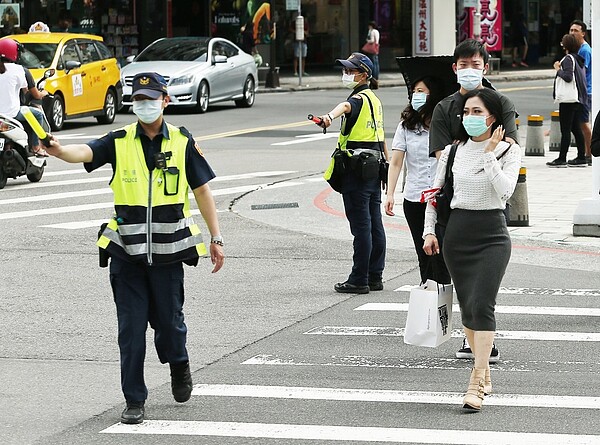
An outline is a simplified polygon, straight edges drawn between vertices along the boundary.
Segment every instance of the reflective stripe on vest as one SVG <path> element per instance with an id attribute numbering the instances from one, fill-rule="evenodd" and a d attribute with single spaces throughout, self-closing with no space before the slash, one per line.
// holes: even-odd
<path id="1" fill-rule="evenodd" d="M 373 106 L 373 113 L 377 122 L 377 133 L 376 133 L 368 100 L 364 97 L 362 101 L 362 106 L 356 122 L 348 135 L 343 135 L 346 120 L 344 119 L 338 140 L 338 144 L 342 150 L 358 148 L 364 148 L 382 151 L 385 137 L 383 122 L 383 109 L 380 101 L 371 89 L 366 89 L 358 93 L 362 96 L 366 96 L 370 99 Z"/>
<path id="2" fill-rule="evenodd" d="M 185 155 L 188 138 L 177 128 L 167 123 L 169 138 L 163 138 L 160 152 L 171 152 L 171 157 L 166 162 L 170 172 L 156 169 L 148 171 L 141 143 L 136 137 L 137 123 L 124 127 L 125 137 L 115 139 L 115 171 L 110 185 L 113 190 L 116 216 L 108 224 L 96 244 L 110 253 L 137 262 L 155 263 L 194 262 L 200 256 L 206 255 L 207 251 L 202 239 L 199 228 L 193 221 L 189 208 L 189 187 L 186 177 Z"/>

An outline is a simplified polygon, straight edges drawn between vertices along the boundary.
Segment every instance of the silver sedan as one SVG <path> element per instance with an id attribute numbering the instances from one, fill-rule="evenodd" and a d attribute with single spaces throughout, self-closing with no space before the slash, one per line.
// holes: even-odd
<path id="1" fill-rule="evenodd" d="M 251 107 L 254 103 L 258 80 L 257 67 L 253 57 L 228 40 L 222 38 L 196 37 L 177 37 L 175 38 L 162 38 L 152 43 L 121 70 L 123 89 L 123 106 L 131 105 L 131 89 L 134 75 L 144 72 L 155 72 L 163 76 L 167 82 L 169 95 L 171 100 L 170 105 L 192 107 L 200 113 L 206 112 L 210 104 L 233 99 L 238 107 Z"/>

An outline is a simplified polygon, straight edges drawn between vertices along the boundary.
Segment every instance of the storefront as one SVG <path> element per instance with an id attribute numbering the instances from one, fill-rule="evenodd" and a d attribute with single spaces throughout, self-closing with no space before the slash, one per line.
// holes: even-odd
<path id="1" fill-rule="evenodd" d="M 275 62 L 284 72 L 292 69 L 294 55 L 295 25 L 299 0 L 222 0 L 217 2 L 208 0 L 34 0 L 5 2 L 0 2 L 1 31 L 3 35 L 26 31 L 33 22 L 42 21 L 53 31 L 83 32 L 103 35 L 107 44 L 121 60 L 139 51 L 156 39 L 169 36 L 208 35 L 225 37 L 235 42 L 241 42 L 241 27 L 251 21 L 256 45 L 265 63 L 269 63 L 271 56 L 271 42 L 275 42 Z M 335 59 L 360 49 L 366 38 L 369 21 L 376 21 L 381 35 L 380 65 L 383 70 L 396 70 L 395 57 L 413 55 L 415 41 L 421 33 L 415 20 L 418 7 L 430 1 L 410 0 L 301 0 L 301 13 L 306 22 L 307 48 L 306 71 L 330 69 Z M 570 21 L 583 15 L 582 0 L 478 0 L 483 12 L 490 10 L 489 22 L 482 21 L 482 38 L 487 38 L 497 55 L 510 62 L 515 39 L 513 32 L 518 21 L 522 20 L 527 33 L 528 48 L 527 59 L 529 64 L 545 63 L 559 52 L 558 44 L 562 35 L 568 31 Z M 469 19 L 464 6 L 475 2 L 468 0 L 455 0 L 457 19 L 457 42 L 468 36 Z"/>

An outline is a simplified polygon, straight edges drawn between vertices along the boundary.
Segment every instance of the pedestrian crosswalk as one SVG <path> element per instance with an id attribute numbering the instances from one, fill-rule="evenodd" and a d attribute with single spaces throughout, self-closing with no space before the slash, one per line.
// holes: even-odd
<path id="1" fill-rule="evenodd" d="M 521 344 L 530 351 L 525 357 L 507 358 L 492 366 L 492 372 L 503 376 L 504 380 L 525 375 L 551 375 L 562 391 L 554 391 L 552 382 L 526 389 L 518 385 L 504 385 L 518 391 L 501 391 L 486 397 L 480 423 L 460 422 L 452 413 L 458 412 L 464 393 L 439 386 L 439 390 L 431 389 L 436 384 L 429 381 L 427 389 L 417 389 L 419 382 L 409 383 L 406 372 L 428 381 L 433 372 L 458 373 L 466 377 L 472 361 L 440 356 L 435 350 L 414 348 L 402 344 L 403 324 L 408 307 L 407 298 L 411 286 L 402 286 L 378 301 L 372 295 L 351 299 L 336 310 L 332 309 L 319 317 L 319 322 L 330 319 L 363 322 L 355 325 L 331 324 L 305 322 L 286 333 L 287 347 L 253 354 L 236 354 L 240 380 L 253 373 L 260 373 L 263 383 L 201 383 L 194 386 L 191 402 L 198 401 L 204 406 L 217 406 L 222 398 L 229 405 L 246 407 L 225 418 L 169 419 L 152 418 L 137 426 L 113 424 L 102 430 L 103 435 L 161 435 L 209 437 L 236 438 L 236 443 L 246 443 L 240 439 L 262 439 L 269 443 L 292 443 L 296 440 L 317 443 L 332 441 L 351 443 L 371 442 L 429 444 L 600 444 L 600 438 L 593 427 L 582 428 L 554 420 L 571 415 L 575 418 L 595 419 L 600 411 L 600 400 L 597 391 L 581 392 L 579 380 L 597 382 L 600 374 L 600 362 L 595 355 L 583 355 L 580 360 L 548 358 L 543 355 L 544 345 L 592 345 L 595 351 L 600 334 L 588 328 L 598 326 L 595 317 L 600 316 L 600 301 L 593 300 L 600 292 L 594 289 L 502 288 L 497 309 L 498 317 L 553 317 L 584 321 L 572 324 L 573 331 L 536 330 L 534 325 L 528 330 L 498 330 L 497 337 Z M 423 412 L 422 423 L 400 415 L 393 426 L 372 425 L 340 420 L 333 422 L 326 413 L 334 407 L 336 412 L 363 408 L 365 413 L 380 410 L 385 417 L 400 412 Z M 309 402 L 312 410 L 322 410 L 323 423 L 295 421 L 281 422 L 279 403 L 285 403 L 285 412 L 302 411 Z M 503 298 L 513 300 L 520 295 L 550 295 L 554 304 L 546 306 L 503 304 Z M 499 421 L 504 410 L 510 410 L 508 417 L 530 416 L 525 427 Z M 351 345 L 363 338 L 373 340 L 361 344 L 361 354 L 343 354 Z M 374 320 L 395 320 L 400 326 L 373 325 Z M 270 407 L 247 417 L 248 406 Z M 357 386 L 344 386 L 342 376 L 353 376 L 348 381 Z M 260 342 L 255 349 L 268 348 L 273 342 Z M 321 376 L 313 387 L 301 384 Z M 432 424 L 428 418 L 434 412 L 440 419 Z M 452 337 L 462 337 L 462 331 L 454 328 Z M 380 341 L 386 341 L 386 354 L 382 354 Z M 391 350 L 389 340 L 397 338 Z"/>
<path id="2" fill-rule="evenodd" d="M 58 223 L 44 223 L 43 216 L 60 215 L 66 218 L 74 214 L 91 215 L 93 211 L 113 208 L 112 191 L 109 186 L 112 170 L 108 168 L 101 168 L 89 175 L 84 169 L 75 169 L 45 172 L 43 181 L 38 183 L 10 184 L 3 190 L 0 199 L 0 221 L 28 218 L 36 218 L 36 223 L 47 228 L 68 229 L 72 230 L 89 227 L 97 227 L 97 218 L 90 219 L 62 221 Z M 275 170 L 273 171 L 259 171 L 240 174 L 218 176 L 210 183 L 214 197 L 241 194 L 270 187 L 274 188 L 293 187 L 303 184 L 305 180 L 277 182 L 297 172 L 293 171 Z M 189 193 L 190 198 L 193 203 L 193 194 Z M 30 207 L 24 210 L 20 207 Z M 30 208 L 32 204 L 36 208 Z M 32 192 L 26 194 L 21 192 Z"/>

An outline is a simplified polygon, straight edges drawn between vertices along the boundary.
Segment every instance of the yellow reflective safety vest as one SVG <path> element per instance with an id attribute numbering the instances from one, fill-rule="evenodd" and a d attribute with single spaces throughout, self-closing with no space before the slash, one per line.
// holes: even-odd
<path id="1" fill-rule="evenodd" d="M 383 142 L 385 138 L 383 119 L 383 109 L 380 101 L 371 89 L 366 89 L 357 93 L 363 98 L 362 105 L 358 118 L 348 134 L 344 135 L 345 131 L 346 119 L 343 119 L 340 134 L 338 140 L 338 146 L 343 150 L 352 150 L 358 148 L 378 150 L 383 152 Z M 370 104 L 371 102 L 373 109 L 372 114 Z M 373 114 L 376 122 L 373 121 Z"/>
<path id="2" fill-rule="evenodd" d="M 380 101 L 371 89 L 366 89 L 357 93 L 363 97 L 361 110 L 355 124 L 347 135 L 344 135 L 345 131 L 346 119 L 342 118 L 341 130 L 338 140 L 338 148 L 350 157 L 352 152 L 347 151 L 359 148 L 377 150 L 383 152 L 383 143 L 385 136 L 383 121 L 383 109 Z M 328 167 L 323 174 L 323 178 L 328 181 L 332 178 L 336 161 L 335 157 L 332 157 Z M 371 113 L 371 108 L 369 100 L 373 108 L 373 113 Z M 373 121 L 373 116 L 375 117 L 376 125 Z M 340 158 L 337 162 L 342 162 Z"/>
<path id="3" fill-rule="evenodd" d="M 115 216 L 109 221 L 99 237 L 97 245 L 109 253 L 133 262 L 144 262 L 148 264 L 165 264 L 179 262 L 195 265 L 199 257 L 207 254 L 200 230 L 191 217 L 188 194 L 189 186 L 186 176 L 186 149 L 188 138 L 180 129 L 167 123 L 169 138 L 163 138 L 161 148 L 167 159 L 165 168 L 148 171 L 141 142 L 136 136 L 137 122 L 123 128 L 125 135 L 115 139 L 115 154 L 116 158 L 113 177 L 110 183 L 114 196 Z"/>

